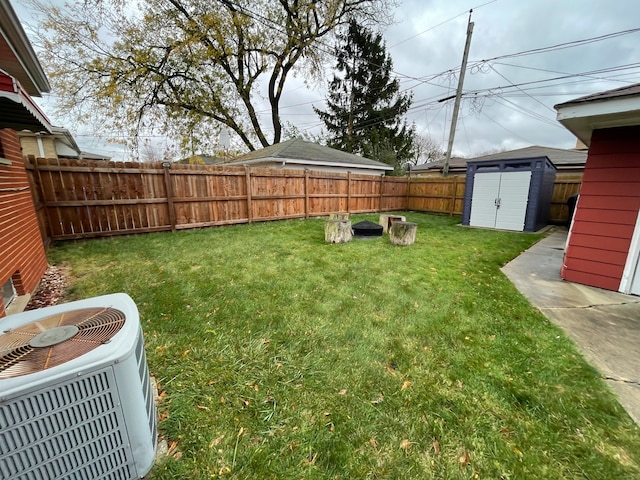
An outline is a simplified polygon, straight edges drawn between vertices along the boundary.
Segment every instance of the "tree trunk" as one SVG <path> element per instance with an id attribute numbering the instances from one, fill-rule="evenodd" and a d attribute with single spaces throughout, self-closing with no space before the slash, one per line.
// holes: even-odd
<path id="1" fill-rule="evenodd" d="M 325 243 L 346 243 L 352 240 L 353 234 L 350 221 L 335 219 L 331 219 L 325 222 Z"/>
<path id="2" fill-rule="evenodd" d="M 417 224 L 415 223 L 403 221 L 396 221 L 391 226 L 389 233 L 389 237 L 392 244 L 397 245 L 412 245 L 415 241 L 417 229 Z"/>

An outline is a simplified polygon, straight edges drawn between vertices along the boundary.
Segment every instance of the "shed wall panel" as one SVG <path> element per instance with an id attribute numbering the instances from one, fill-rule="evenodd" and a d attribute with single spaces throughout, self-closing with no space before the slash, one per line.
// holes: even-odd
<path id="1" fill-rule="evenodd" d="M 572 231 L 561 274 L 563 279 L 611 290 L 618 290 L 622 276 L 640 206 L 640 144 L 637 140 L 640 136 L 640 126 L 595 130 L 593 134 Z"/>

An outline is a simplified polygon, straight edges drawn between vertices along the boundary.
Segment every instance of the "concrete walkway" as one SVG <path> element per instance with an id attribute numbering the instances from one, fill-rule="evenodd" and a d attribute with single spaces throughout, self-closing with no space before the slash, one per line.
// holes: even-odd
<path id="1" fill-rule="evenodd" d="M 574 341 L 587 360 L 600 371 L 603 377 L 617 395 L 621 404 L 636 423 L 640 424 L 640 297 L 627 295 L 563 281 L 560 276 L 567 233 L 566 229 L 554 227 L 548 236 L 502 268 L 503 272 L 526 297 L 546 316 L 565 331 Z"/>

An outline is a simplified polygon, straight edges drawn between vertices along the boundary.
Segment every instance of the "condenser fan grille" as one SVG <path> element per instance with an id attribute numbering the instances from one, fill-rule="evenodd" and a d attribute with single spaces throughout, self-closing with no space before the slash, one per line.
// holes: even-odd
<path id="1" fill-rule="evenodd" d="M 102 344 L 107 342 L 121 329 L 125 322 L 125 313 L 113 308 L 86 308 L 69 311 L 50 316 L 6 332 L 0 336 L 0 379 L 11 378 L 37 372 L 63 364 L 93 350 Z"/>

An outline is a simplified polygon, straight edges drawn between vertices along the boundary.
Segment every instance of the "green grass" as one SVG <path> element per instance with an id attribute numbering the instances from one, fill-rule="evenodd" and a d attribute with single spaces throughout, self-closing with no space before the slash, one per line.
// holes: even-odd
<path id="1" fill-rule="evenodd" d="M 323 219 L 299 220 L 68 243 L 50 249 L 50 262 L 69 265 L 74 279 L 69 299 L 122 291 L 131 295 L 140 309 L 150 368 L 163 390 L 160 431 L 174 449 L 152 472 L 152 479 L 348 479 L 623 479 L 640 478 L 640 433 L 595 370 L 586 363 L 565 335 L 527 302 L 498 269 L 540 238 L 535 235 L 460 228 L 459 219 L 406 212 L 408 219 L 419 224 L 415 245 L 395 248 L 385 238 L 336 245 L 324 244 Z M 376 219 L 374 215 L 360 215 L 351 220 Z"/>

